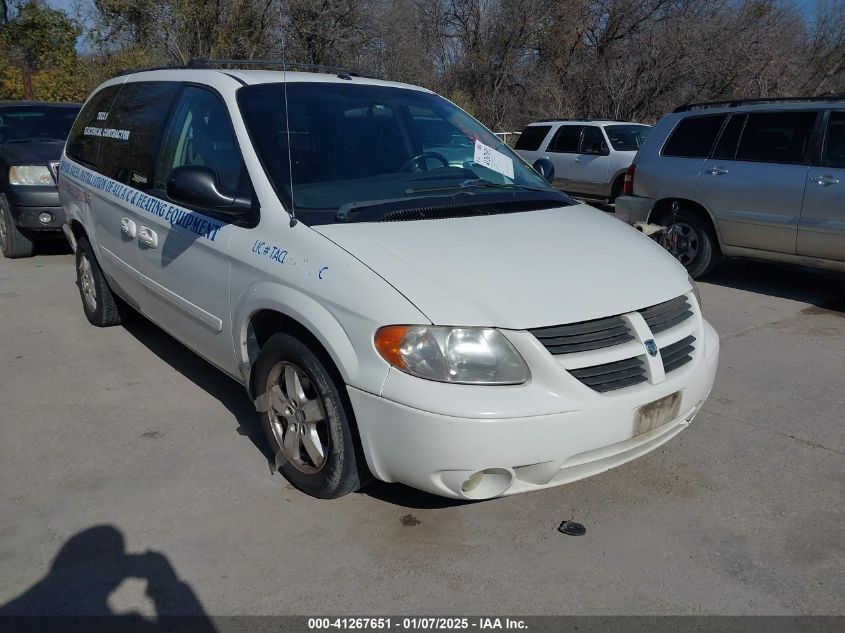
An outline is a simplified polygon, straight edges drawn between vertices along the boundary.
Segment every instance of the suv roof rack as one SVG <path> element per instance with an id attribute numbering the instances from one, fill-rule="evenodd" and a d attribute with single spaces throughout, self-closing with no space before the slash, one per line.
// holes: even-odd
<path id="1" fill-rule="evenodd" d="M 340 78 L 363 77 L 363 75 L 355 71 L 339 67 L 326 65 L 294 62 L 278 59 L 208 59 L 198 58 L 191 59 L 185 67 L 194 69 L 211 68 L 222 66 L 269 66 L 280 67 L 284 70 L 291 71 L 298 69 L 308 72 L 319 72 L 331 74 L 335 74 Z"/>
<path id="2" fill-rule="evenodd" d="M 806 103 L 836 101 L 845 100 L 845 94 L 836 94 L 830 93 L 825 95 L 811 96 L 779 97 L 772 98 L 740 99 L 706 102 L 687 104 L 678 107 L 673 110 L 674 113 L 684 112 L 701 109 L 723 107 L 728 108 L 746 105 L 788 103 Z"/>
<path id="3" fill-rule="evenodd" d="M 536 121 L 535 123 L 547 123 L 562 122 L 575 121 L 590 122 L 595 119 L 587 118 L 572 117 L 570 118 L 558 118 L 544 119 Z"/>
<path id="4" fill-rule="evenodd" d="M 216 59 L 194 58 L 184 65 L 174 65 L 122 70 L 118 73 L 118 76 L 141 72 L 161 70 L 200 69 L 211 69 L 219 67 L 240 66 L 272 66 L 291 71 L 300 70 L 307 72 L 319 72 L 334 74 L 343 79 L 350 79 L 354 77 L 367 77 L 357 72 L 339 67 L 324 65 L 294 62 L 275 59 Z"/>

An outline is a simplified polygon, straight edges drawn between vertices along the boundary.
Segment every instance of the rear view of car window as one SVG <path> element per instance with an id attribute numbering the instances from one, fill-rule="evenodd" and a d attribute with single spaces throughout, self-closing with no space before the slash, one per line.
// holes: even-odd
<path id="1" fill-rule="evenodd" d="M 804 161 L 805 152 L 816 117 L 816 112 L 769 112 L 750 114 L 743 130 L 737 150 L 736 160 L 782 163 L 800 163 Z"/>
<path id="2" fill-rule="evenodd" d="M 525 128 L 513 148 L 517 150 L 534 151 L 539 149 L 542 142 L 550 130 L 552 126 L 543 125 L 541 126 L 529 126 Z"/>
<path id="3" fill-rule="evenodd" d="M 579 150 L 579 145 L 582 127 L 577 125 L 563 125 L 558 130 L 549 145 L 548 152 L 556 152 L 577 153 Z"/>
<path id="4" fill-rule="evenodd" d="M 146 190 L 151 185 L 148 181 L 156 147 L 173 100 L 181 88 L 181 84 L 173 82 L 134 82 L 123 85 L 103 127 L 99 163 L 100 170 L 103 175 L 138 189 Z"/>
<path id="5" fill-rule="evenodd" d="M 105 125 L 106 119 L 113 102 L 121 86 L 109 86 L 96 93 L 84 107 L 70 130 L 66 148 L 67 156 L 85 165 L 96 168 L 98 163 L 98 153 L 102 136 L 102 129 Z"/>
<path id="6" fill-rule="evenodd" d="M 727 115 L 719 115 L 699 116 L 683 119 L 674 130 L 663 148 L 662 155 L 666 156 L 690 158 L 705 158 L 709 156 L 717 135 Z"/>
<path id="7" fill-rule="evenodd" d="M 845 112 L 832 112 L 830 116 L 824 144 L 822 165 L 837 168 L 845 168 Z"/>

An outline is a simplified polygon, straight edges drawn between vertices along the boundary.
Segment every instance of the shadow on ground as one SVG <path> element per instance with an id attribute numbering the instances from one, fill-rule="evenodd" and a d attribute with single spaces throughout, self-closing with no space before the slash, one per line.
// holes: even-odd
<path id="1" fill-rule="evenodd" d="M 766 262 L 736 259 L 723 262 L 714 272 L 702 279 L 703 282 L 810 304 L 821 310 L 845 313 L 845 274 Z"/>
<path id="2" fill-rule="evenodd" d="M 61 616 L 100 616 L 95 620 L 87 620 L 89 631 L 158 631 L 162 628 L 173 629 L 162 616 L 190 616 L 190 631 L 211 632 L 216 630 L 190 585 L 179 578 L 167 557 L 159 552 L 127 553 L 123 534 L 112 525 L 97 525 L 72 536 L 59 550 L 46 576 L 20 595 L 0 607 L 3 631 L 77 629 L 72 621 L 64 620 Z M 146 618 L 136 611 L 116 613 L 109 604 L 109 597 L 128 579 L 138 579 L 146 582 L 146 594 L 155 608 L 156 619 Z M 31 616 L 50 616 L 46 621 L 41 619 L 31 620 Z"/>

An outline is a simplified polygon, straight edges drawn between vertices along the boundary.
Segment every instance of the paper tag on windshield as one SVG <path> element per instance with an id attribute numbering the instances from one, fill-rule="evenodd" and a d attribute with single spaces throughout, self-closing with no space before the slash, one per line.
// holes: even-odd
<path id="1" fill-rule="evenodd" d="M 500 152 L 475 139 L 474 162 L 513 179 L 514 173 L 513 162 L 511 158 Z"/>

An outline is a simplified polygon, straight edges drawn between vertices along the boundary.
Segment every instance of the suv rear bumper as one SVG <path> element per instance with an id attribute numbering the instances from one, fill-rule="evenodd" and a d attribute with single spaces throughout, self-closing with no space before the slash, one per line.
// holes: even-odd
<path id="1" fill-rule="evenodd" d="M 622 195 L 616 199 L 615 213 L 616 217 L 632 225 L 637 222 L 647 222 L 652 209 L 655 203 L 654 199 L 637 196 Z"/>

